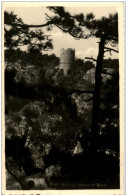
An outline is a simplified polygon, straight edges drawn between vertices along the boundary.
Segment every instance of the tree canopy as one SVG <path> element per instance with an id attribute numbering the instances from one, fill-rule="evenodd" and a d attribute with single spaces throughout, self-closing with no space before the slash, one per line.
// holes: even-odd
<path id="1" fill-rule="evenodd" d="M 49 21 L 51 22 L 66 33 L 68 33 L 77 39 L 82 39 L 80 38 L 86 39 L 90 37 L 95 37 L 100 38 L 103 36 L 104 36 L 107 42 L 105 43 L 111 42 L 112 44 L 116 43 L 114 44 L 118 43 L 118 15 L 117 13 L 113 14 L 109 14 L 109 17 L 103 17 L 99 19 L 95 19 L 95 17 L 93 13 L 86 14 L 86 16 L 82 13 L 77 15 L 73 15 L 73 17 L 69 12 L 65 11 L 64 7 L 49 7 L 47 8 L 51 11 L 56 15 L 51 16 L 47 15 L 47 21 Z"/>
<path id="2" fill-rule="evenodd" d="M 52 41 L 49 35 L 45 35 L 43 31 L 40 29 L 34 30 L 36 29 L 31 29 L 29 25 L 24 24 L 23 20 L 13 13 L 14 12 L 9 13 L 5 11 L 4 14 L 4 25 L 5 23 L 4 29 L 5 33 L 4 35 L 5 47 L 10 48 L 15 48 L 21 46 L 28 45 L 30 49 L 32 47 L 33 47 L 40 50 L 46 50 L 51 49 L 53 48 L 52 43 Z"/>

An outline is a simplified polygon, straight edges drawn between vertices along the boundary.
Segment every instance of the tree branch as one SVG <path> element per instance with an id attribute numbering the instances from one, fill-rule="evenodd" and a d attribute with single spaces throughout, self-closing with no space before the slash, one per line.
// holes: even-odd
<path id="1" fill-rule="evenodd" d="M 20 27 L 34 28 L 39 28 L 47 26 L 53 24 L 53 22 L 51 21 L 46 22 L 48 23 L 38 25 L 34 25 L 22 24 L 15 24 L 15 26 Z"/>
<path id="2" fill-rule="evenodd" d="M 109 52 L 113 51 L 117 53 L 119 53 L 119 51 L 111 48 L 105 47 L 103 48 L 106 49 L 104 52 Z"/>
<path id="3" fill-rule="evenodd" d="M 56 22 L 55 21 L 52 21 L 53 19 L 48 14 L 45 14 L 49 20 L 50 19 L 51 21 L 48 21 L 51 22 L 51 24 L 55 25 L 56 27 L 58 27 L 59 29 L 62 30 L 64 33 L 69 33 L 70 35 L 73 36 L 74 38 L 77 38 L 72 33 L 64 29 L 60 25 L 56 24 Z M 52 21 L 52 22 L 51 21 Z"/>
<path id="4" fill-rule="evenodd" d="M 26 25 L 27 27 L 32 28 L 36 28 L 43 27 L 53 24 L 53 22 L 52 21 L 48 21 L 47 23 L 39 25 Z"/>
<path id="5" fill-rule="evenodd" d="M 94 61 L 97 62 L 97 60 L 91 57 L 85 57 L 85 59 L 89 59 Z"/>
<path id="6" fill-rule="evenodd" d="M 112 76 L 116 75 L 115 74 L 107 73 L 108 72 L 103 72 L 100 74 L 106 74 Z"/>
<path id="7" fill-rule="evenodd" d="M 94 92 L 91 90 L 82 90 L 84 91 L 80 90 L 76 89 L 78 90 L 68 91 L 68 94 L 78 93 L 79 94 L 85 93 L 89 94 L 93 94 Z"/>
<path id="8" fill-rule="evenodd" d="M 51 24 L 55 25 L 57 27 L 65 33 L 68 33 L 69 34 L 77 40 L 79 40 L 81 38 L 86 39 L 90 37 L 91 35 L 92 34 L 88 35 L 87 35 L 83 37 L 84 36 L 80 34 L 82 33 L 78 34 L 78 32 L 71 31 L 69 27 L 69 30 L 68 28 L 64 28 L 60 25 L 62 24 L 58 24 L 60 23 L 54 20 L 53 20 L 52 16 L 51 18 L 48 14 L 45 14 L 46 16 L 50 21 L 48 21 L 52 23 Z M 70 17 L 71 19 L 71 16 Z"/>

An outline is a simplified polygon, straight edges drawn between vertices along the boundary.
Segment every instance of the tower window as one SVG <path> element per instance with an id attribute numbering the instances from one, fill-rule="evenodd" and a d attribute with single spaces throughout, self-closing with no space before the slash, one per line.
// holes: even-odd
<path id="1" fill-rule="evenodd" d="M 72 70 L 70 68 L 68 71 L 68 75 L 72 75 Z"/>

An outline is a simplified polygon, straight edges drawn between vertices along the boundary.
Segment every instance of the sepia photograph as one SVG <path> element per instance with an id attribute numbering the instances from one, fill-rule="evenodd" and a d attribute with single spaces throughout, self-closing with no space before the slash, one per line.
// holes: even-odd
<path id="1" fill-rule="evenodd" d="M 42 3 L 16 3 L 12 2 L 3 4 L 3 40 L 4 44 L 3 53 L 4 57 L 3 61 L 4 83 L 4 109 L 3 146 L 5 182 L 5 190 L 19 190 L 19 193 L 23 190 L 43 190 L 107 190 L 120 190 L 120 180 L 123 168 L 121 168 L 123 152 L 121 154 L 121 134 L 123 130 L 120 117 L 121 111 L 121 87 L 120 80 L 122 77 L 122 64 L 120 56 L 120 16 L 119 7 L 124 7 L 119 3 L 107 3 L 89 4 L 85 3 L 77 6 L 73 3 L 56 5 L 52 3 L 46 4 Z"/>

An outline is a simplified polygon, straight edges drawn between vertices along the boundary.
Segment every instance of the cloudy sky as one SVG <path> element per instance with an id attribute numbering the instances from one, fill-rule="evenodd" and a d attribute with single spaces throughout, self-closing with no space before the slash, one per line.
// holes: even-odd
<path id="1" fill-rule="evenodd" d="M 63 33 L 61 30 L 55 27 L 50 33 L 53 40 L 53 43 L 54 49 L 48 52 L 50 54 L 55 52 L 56 56 L 60 56 L 60 49 L 63 48 L 75 48 L 76 53 L 76 57 L 84 59 L 86 57 L 92 57 L 96 58 L 98 50 L 98 39 L 94 38 L 90 38 L 86 40 L 80 39 L 81 40 L 76 40 L 68 34 Z M 17 7 L 16 5 L 11 4 L 8 6 L 6 6 L 5 10 L 9 12 L 13 11 L 16 14 L 23 19 L 24 23 L 29 24 L 41 24 L 45 23 L 45 13 L 48 13 L 49 15 L 53 14 L 48 10 L 41 4 L 39 4 L 39 6 L 31 4 L 27 4 L 25 5 L 21 4 Z M 83 13 L 86 14 L 92 12 L 95 16 L 96 18 L 100 18 L 103 16 L 108 16 L 110 12 L 111 13 L 113 14 L 113 13 L 117 12 L 117 7 L 112 4 L 108 5 L 107 6 L 100 2 L 100 5 L 92 6 L 87 6 L 89 5 L 83 6 L 75 6 L 77 7 L 71 5 L 65 7 L 66 10 L 73 14 Z M 105 58 L 110 58 L 108 57 L 114 58 L 118 58 L 118 57 L 117 53 L 112 52 L 112 56 L 109 55 L 111 54 L 106 53 Z"/>

